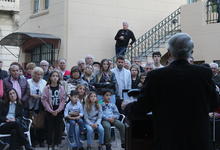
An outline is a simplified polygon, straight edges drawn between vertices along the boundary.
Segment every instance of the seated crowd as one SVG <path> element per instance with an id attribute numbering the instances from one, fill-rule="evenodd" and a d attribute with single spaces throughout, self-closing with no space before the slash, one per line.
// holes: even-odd
<path id="1" fill-rule="evenodd" d="M 82 139 L 84 135 L 87 140 L 87 150 L 91 150 L 94 145 L 94 133 L 98 133 L 98 150 L 102 150 L 105 145 L 107 150 L 111 150 L 111 127 L 113 126 L 119 130 L 121 141 L 121 147 L 125 149 L 125 125 L 119 119 L 125 105 L 135 100 L 128 97 L 124 91 L 131 89 L 141 88 L 143 85 L 148 72 L 154 69 L 163 67 L 160 63 L 161 54 L 157 51 L 153 55 L 154 62 L 148 62 L 143 65 L 140 59 L 136 58 L 132 64 L 122 56 L 118 56 L 115 65 L 108 59 L 104 59 L 100 62 L 94 62 L 93 56 L 88 56 L 84 59 L 78 61 L 77 66 L 73 66 L 70 71 L 66 69 L 66 59 L 59 59 L 56 67 L 50 65 L 46 60 L 41 60 L 39 67 L 34 63 L 27 63 L 25 72 L 20 64 L 15 62 L 10 65 L 8 73 L 0 69 L 0 79 L 3 80 L 3 93 L 0 97 L 1 102 L 0 109 L 0 134 L 11 134 L 9 140 L 0 139 L 0 148 L 5 150 L 9 147 L 10 150 L 17 150 L 24 146 L 26 150 L 30 150 L 36 146 L 45 147 L 45 140 L 49 149 L 56 150 L 61 143 L 65 128 L 67 129 L 67 134 L 69 143 L 72 149 L 83 149 Z M 23 132 L 27 129 L 23 122 L 23 117 L 33 119 L 31 131 L 31 135 L 32 147 L 29 143 Z"/>

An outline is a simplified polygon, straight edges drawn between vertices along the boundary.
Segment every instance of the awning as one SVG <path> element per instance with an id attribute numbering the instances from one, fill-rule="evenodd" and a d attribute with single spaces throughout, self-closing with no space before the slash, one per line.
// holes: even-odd
<path id="1" fill-rule="evenodd" d="M 61 39 L 53 35 L 49 34 L 36 33 L 24 32 L 16 32 L 12 33 L 3 38 L 0 42 L 0 45 L 5 46 L 16 46 L 21 48 L 25 51 L 31 49 L 37 45 L 46 44 L 53 44 L 54 46 L 54 48 L 59 48 L 59 46 Z"/>

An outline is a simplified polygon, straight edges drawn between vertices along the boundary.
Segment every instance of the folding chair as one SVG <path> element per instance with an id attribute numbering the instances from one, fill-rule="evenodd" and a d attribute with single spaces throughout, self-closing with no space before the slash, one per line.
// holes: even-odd
<path id="1" fill-rule="evenodd" d="M 31 126 L 32 122 L 32 120 L 27 118 L 23 117 L 23 119 L 29 122 L 28 127 L 28 131 L 26 131 L 23 133 L 27 136 L 28 140 L 30 146 L 32 146 L 31 138 L 30 131 Z M 12 135 L 10 134 L 0 134 L 0 138 L 9 137 Z"/>

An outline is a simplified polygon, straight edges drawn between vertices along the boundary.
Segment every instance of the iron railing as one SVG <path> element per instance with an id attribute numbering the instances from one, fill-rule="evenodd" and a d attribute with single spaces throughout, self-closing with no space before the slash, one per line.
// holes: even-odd
<path id="1" fill-rule="evenodd" d="M 206 4 L 207 12 L 207 21 L 206 19 L 207 24 L 219 23 L 220 21 L 220 0 L 208 0 Z"/>
<path id="2" fill-rule="evenodd" d="M 166 42 L 170 37 L 178 32 L 181 32 L 180 17 L 181 9 L 179 8 L 176 10 L 167 17 L 164 19 L 159 23 L 148 31 L 143 35 L 137 39 L 135 43 L 133 43 L 131 47 L 127 48 L 125 55 L 125 58 L 131 61 L 132 62 L 133 61 L 132 59 L 136 57 L 142 57 L 150 55 L 154 51 L 155 51 L 162 47 L 161 46 L 165 44 Z M 113 62 L 115 62 L 116 58 L 116 57 L 117 56 L 113 57 Z"/>

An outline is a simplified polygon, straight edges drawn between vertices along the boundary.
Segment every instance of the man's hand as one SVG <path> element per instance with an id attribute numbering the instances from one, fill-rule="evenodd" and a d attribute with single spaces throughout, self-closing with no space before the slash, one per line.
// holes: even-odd
<path id="1" fill-rule="evenodd" d="M 112 123 L 116 120 L 114 118 L 111 118 L 107 119 L 110 123 Z"/>
<path id="2" fill-rule="evenodd" d="M 119 38 L 120 40 L 124 40 L 124 36 L 120 36 Z"/>
<path id="3" fill-rule="evenodd" d="M 99 125 L 95 124 L 90 125 L 95 129 L 98 127 L 98 126 Z"/>

